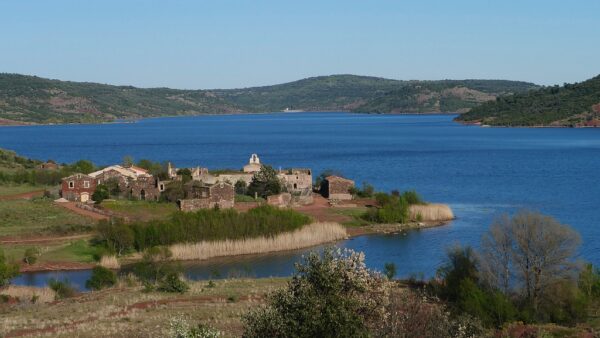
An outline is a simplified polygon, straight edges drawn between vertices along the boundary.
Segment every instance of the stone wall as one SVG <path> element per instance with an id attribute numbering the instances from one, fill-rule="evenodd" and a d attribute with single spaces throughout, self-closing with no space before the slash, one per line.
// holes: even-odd
<path id="1" fill-rule="evenodd" d="M 351 200 L 352 196 L 349 190 L 354 187 L 354 181 L 340 177 L 334 176 L 328 176 L 324 181 L 322 185 L 322 190 L 324 190 L 324 195 L 328 198 L 334 200 Z"/>

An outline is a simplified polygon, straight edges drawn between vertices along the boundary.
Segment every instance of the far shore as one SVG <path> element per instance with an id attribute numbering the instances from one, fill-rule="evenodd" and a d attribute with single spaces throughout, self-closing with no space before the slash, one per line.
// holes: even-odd
<path id="1" fill-rule="evenodd" d="M 91 122 L 87 122 L 79 123 L 75 122 L 69 123 L 44 123 L 26 122 L 0 119 L 0 128 L 5 127 L 60 126 L 66 126 L 79 125 L 83 126 L 90 125 L 121 124 L 125 124 L 136 123 L 143 120 L 162 118 L 181 118 L 188 117 L 211 116 L 251 115 L 285 114 L 318 113 L 345 113 L 361 115 L 455 115 L 460 113 L 454 112 L 424 112 L 420 113 L 410 112 L 405 113 L 397 112 L 389 113 L 359 112 L 355 112 L 348 110 L 306 110 L 306 111 L 252 112 L 212 113 L 185 115 L 170 115 L 143 117 L 135 119 Z"/>

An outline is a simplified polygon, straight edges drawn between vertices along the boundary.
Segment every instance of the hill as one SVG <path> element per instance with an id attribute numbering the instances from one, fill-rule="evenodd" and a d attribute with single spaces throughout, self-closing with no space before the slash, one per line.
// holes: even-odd
<path id="1" fill-rule="evenodd" d="M 511 81 L 484 80 L 403 81 L 372 77 L 349 75 L 338 75 L 315 77 L 278 85 L 237 89 L 193 90 L 183 90 L 164 88 L 138 88 L 130 86 L 117 86 L 95 83 L 63 81 L 15 74 L 0 74 L 0 124 L 29 124 L 107 122 L 122 119 L 130 120 L 147 117 L 185 115 L 268 112 L 281 111 L 287 108 L 308 111 L 349 111 L 375 113 L 461 112 L 502 95 L 524 92 L 537 86 L 530 83 Z"/>
<path id="2" fill-rule="evenodd" d="M 567 126 L 571 127 L 590 126 L 600 126 L 600 75 L 583 82 L 558 86 L 546 87 L 524 93 L 501 97 L 494 101 L 483 104 L 460 116 L 455 120 L 472 123 L 476 122 L 488 125 L 505 126 Z"/>

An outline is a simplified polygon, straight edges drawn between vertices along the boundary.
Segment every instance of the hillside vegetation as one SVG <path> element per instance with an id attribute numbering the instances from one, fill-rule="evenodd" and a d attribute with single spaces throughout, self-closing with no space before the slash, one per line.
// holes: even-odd
<path id="1" fill-rule="evenodd" d="M 15 74 L 0 74 L 0 125 L 31 124 L 108 122 L 118 120 L 129 120 L 147 117 L 185 115 L 270 112 L 281 111 L 287 108 L 308 111 L 348 111 L 374 113 L 405 113 L 462 112 L 499 96 L 515 93 L 522 93 L 537 86 L 531 83 L 511 81 L 485 80 L 403 81 L 372 77 L 349 75 L 338 75 L 315 77 L 278 85 L 238 89 L 194 90 L 181 90 L 165 88 L 142 88 L 54 80 Z"/>
<path id="2" fill-rule="evenodd" d="M 467 113 L 457 117 L 457 121 L 478 122 L 488 125 L 507 126 L 600 126 L 600 75 L 581 83 L 567 84 L 560 86 L 546 87 L 536 90 L 509 96 L 500 97 L 495 100 L 476 107 Z"/>

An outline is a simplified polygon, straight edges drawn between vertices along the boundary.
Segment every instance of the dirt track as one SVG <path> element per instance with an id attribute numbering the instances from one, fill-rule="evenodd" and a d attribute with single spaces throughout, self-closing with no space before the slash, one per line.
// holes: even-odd
<path id="1" fill-rule="evenodd" d="M 0 197 L 0 201 L 14 200 L 21 199 L 30 199 L 34 197 L 37 197 L 42 196 L 45 190 L 38 190 L 34 191 L 23 193 L 13 195 L 1 196 Z"/>

